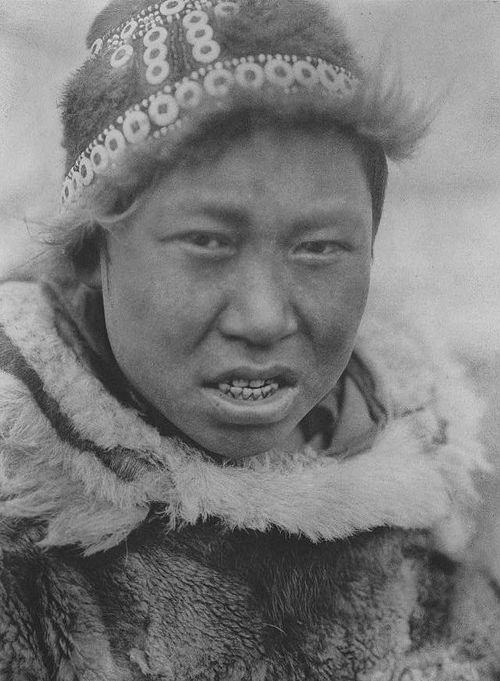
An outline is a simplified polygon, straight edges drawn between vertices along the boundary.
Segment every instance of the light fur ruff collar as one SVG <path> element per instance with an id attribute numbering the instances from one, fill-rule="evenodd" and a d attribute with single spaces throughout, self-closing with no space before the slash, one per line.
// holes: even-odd
<path id="1" fill-rule="evenodd" d="M 369 450 L 342 461 L 307 448 L 295 455 L 272 452 L 246 460 L 240 465 L 218 465 L 201 453 L 159 433 L 143 421 L 134 410 L 120 405 L 78 358 L 78 348 L 69 347 L 58 333 L 53 309 L 38 284 L 8 283 L 0 287 L 0 516 L 46 520 L 45 547 L 78 545 L 87 555 L 116 546 L 146 519 L 152 503 L 161 504 L 173 528 L 215 517 L 228 529 L 243 528 L 264 531 L 273 526 L 315 541 L 340 539 L 381 526 L 431 529 L 441 549 L 454 556 L 462 551 L 473 529 L 471 518 L 475 495 L 471 474 L 485 465 L 474 432 L 480 415 L 476 398 L 467 390 L 460 372 L 435 345 L 427 349 L 402 332 L 381 326 L 368 313 L 360 330 L 357 352 L 372 372 L 390 419 Z"/>

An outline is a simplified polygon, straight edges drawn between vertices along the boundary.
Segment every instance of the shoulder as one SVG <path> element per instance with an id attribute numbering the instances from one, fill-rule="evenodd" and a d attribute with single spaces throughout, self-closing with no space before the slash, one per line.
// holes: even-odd
<path id="1" fill-rule="evenodd" d="M 356 350 L 372 374 L 381 401 L 387 409 L 390 422 L 408 423 L 413 432 L 433 456 L 442 477 L 446 482 L 454 511 L 434 528 L 438 544 L 449 556 L 460 558 L 475 531 L 475 515 L 480 502 L 476 487 L 477 478 L 490 469 L 485 459 L 481 435 L 482 417 L 484 409 L 482 401 L 474 389 L 464 367 L 436 329 L 423 319 L 418 319 L 389 308 L 383 310 L 370 308 L 367 313 L 360 328 Z"/>
<path id="2" fill-rule="evenodd" d="M 474 433 L 483 411 L 483 405 L 466 374 L 465 368 L 437 329 L 433 328 L 429 320 L 413 317 L 406 313 L 388 308 L 384 311 L 368 309 L 359 331 L 357 351 L 369 367 L 385 403 L 393 415 L 399 415 L 429 407 L 437 414 L 451 422 L 459 421 L 470 433 Z"/>

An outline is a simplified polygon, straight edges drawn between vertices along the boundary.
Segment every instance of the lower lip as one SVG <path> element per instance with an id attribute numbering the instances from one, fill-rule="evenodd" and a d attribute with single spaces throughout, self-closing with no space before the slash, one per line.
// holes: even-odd
<path id="1" fill-rule="evenodd" d="M 256 401 L 231 398 L 215 388 L 202 388 L 203 392 L 216 410 L 218 417 L 229 423 L 237 425 L 268 425 L 278 422 L 287 417 L 292 409 L 298 393 L 298 387 L 279 388 L 273 395 Z"/>

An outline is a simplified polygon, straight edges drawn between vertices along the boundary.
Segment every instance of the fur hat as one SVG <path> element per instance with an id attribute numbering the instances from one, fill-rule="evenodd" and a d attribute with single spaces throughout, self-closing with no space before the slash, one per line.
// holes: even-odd
<path id="1" fill-rule="evenodd" d="M 152 168 L 172 159 L 187 138 L 228 116 L 251 110 L 265 117 L 270 115 L 286 124 L 296 119 L 318 118 L 326 124 L 346 126 L 377 148 L 385 169 L 385 155 L 400 157 L 409 153 L 425 127 L 425 120 L 416 121 L 393 86 L 384 91 L 361 71 L 341 26 L 317 0 L 168 0 L 150 5 L 146 0 L 113 0 L 97 17 L 88 35 L 89 58 L 68 84 L 63 99 L 64 146 L 67 154 L 67 173 L 62 192 L 64 212 L 99 209 L 102 214 L 110 211 L 116 200 L 113 188 L 132 192 L 144 182 Z M 374 170 L 380 184 L 378 201 L 381 205 L 386 173 Z"/>

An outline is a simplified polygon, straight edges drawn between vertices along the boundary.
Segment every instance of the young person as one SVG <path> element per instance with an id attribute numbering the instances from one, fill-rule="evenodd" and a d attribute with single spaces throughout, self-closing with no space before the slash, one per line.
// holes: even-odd
<path id="1" fill-rule="evenodd" d="M 4 679 L 320 680 L 495 680 L 500 673 L 499 586 L 472 566 L 468 548 L 474 534 L 474 472 L 484 467 L 476 433 L 479 409 L 459 370 L 435 343 L 426 342 L 397 315 L 365 312 L 373 250 L 387 179 L 387 159 L 408 156 L 428 126 L 428 113 L 411 105 L 399 85 L 383 87 L 384 73 L 363 74 L 336 21 L 317 3 L 288 0 L 203 1 L 169 0 L 155 4 L 124 0 L 112 2 L 97 18 L 88 37 L 90 57 L 68 85 L 62 105 L 68 166 L 62 194 L 63 213 L 53 233 L 55 260 L 43 283 L 3 283 L 0 294 L 1 344 L 1 549 L 0 670 Z"/>

